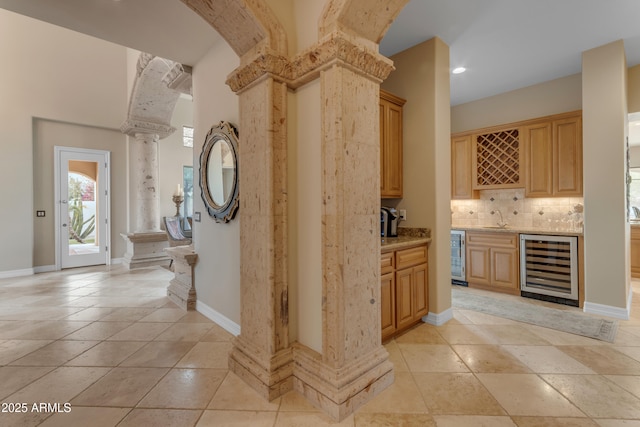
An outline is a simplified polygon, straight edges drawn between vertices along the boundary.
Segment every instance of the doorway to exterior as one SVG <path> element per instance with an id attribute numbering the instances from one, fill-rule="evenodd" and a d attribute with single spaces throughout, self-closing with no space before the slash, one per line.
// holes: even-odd
<path id="1" fill-rule="evenodd" d="M 61 269 L 93 265 L 110 264 L 109 200 L 110 164 L 110 153 L 106 151 L 54 146 L 55 170 L 56 234 L 56 269 Z"/>

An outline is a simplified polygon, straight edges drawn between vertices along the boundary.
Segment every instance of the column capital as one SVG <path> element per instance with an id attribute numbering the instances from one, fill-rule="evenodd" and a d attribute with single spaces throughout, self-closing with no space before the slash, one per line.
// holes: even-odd
<path id="1" fill-rule="evenodd" d="M 127 119 L 120 127 L 121 132 L 130 136 L 136 136 L 136 134 L 153 134 L 158 135 L 159 139 L 163 139 L 169 136 L 177 130 L 172 126 L 132 119 Z"/>
<path id="2" fill-rule="evenodd" d="M 392 61 L 377 52 L 372 51 L 369 47 L 341 32 L 335 32 L 329 34 L 315 45 L 297 55 L 292 60 L 273 52 L 263 52 L 242 66 L 237 68 L 229 77 L 226 82 L 234 92 L 238 93 L 251 86 L 265 75 L 270 75 L 274 80 L 286 83 L 288 87 L 295 89 L 319 77 L 320 72 L 338 63 L 378 83 L 383 82 L 394 69 Z"/>

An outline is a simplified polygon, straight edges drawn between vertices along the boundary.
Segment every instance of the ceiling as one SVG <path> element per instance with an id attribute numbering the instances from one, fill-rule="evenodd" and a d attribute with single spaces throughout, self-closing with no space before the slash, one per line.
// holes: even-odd
<path id="1" fill-rule="evenodd" d="M 451 76 L 451 104 L 455 105 L 581 72 L 581 52 L 620 39 L 624 40 L 629 67 L 640 63 L 640 0 L 411 0 L 391 26 L 380 45 L 381 54 L 389 56 L 436 36 L 450 46 L 450 62 L 452 67 L 463 66 L 467 68 L 466 73 Z M 217 32 L 179 0 L 0 0 L 0 7 L 129 47 L 190 65 L 195 64 L 220 38 Z M 299 5 L 304 0 L 293 0 Z"/>

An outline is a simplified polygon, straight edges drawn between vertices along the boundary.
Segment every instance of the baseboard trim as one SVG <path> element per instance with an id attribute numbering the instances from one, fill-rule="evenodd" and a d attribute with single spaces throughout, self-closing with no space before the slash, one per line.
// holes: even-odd
<path id="1" fill-rule="evenodd" d="M 26 269 L 3 271 L 0 272 L 0 279 L 7 278 L 19 277 L 33 275 L 34 273 L 34 268 L 28 268 Z"/>
<path id="2" fill-rule="evenodd" d="M 235 336 L 240 335 L 241 329 L 240 325 L 237 324 L 206 304 L 197 299 L 196 304 L 196 310 L 220 326 L 228 332 Z"/>
<path id="3" fill-rule="evenodd" d="M 429 312 L 428 315 L 422 318 L 423 322 L 436 326 L 440 326 L 444 324 L 453 318 L 453 309 L 450 307 L 442 312 L 438 313 Z"/>
<path id="4" fill-rule="evenodd" d="M 629 294 L 627 301 L 627 308 L 622 308 L 584 301 L 583 311 L 586 313 L 594 314 L 613 318 L 623 320 L 629 320 L 630 316 L 630 312 L 632 293 L 631 288 Z"/>
<path id="5" fill-rule="evenodd" d="M 47 272 L 58 271 L 58 270 L 55 265 L 48 265 L 44 266 L 38 266 L 33 268 L 34 272 L 34 274 L 45 273 Z"/>
<path id="6" fill-rule="evenodd" d="M 111 259 L 111 263 L 112 265 L 121 264 L 123 263 L 123 258 L 121 257 L 119 258 L 113 258 Z"/>

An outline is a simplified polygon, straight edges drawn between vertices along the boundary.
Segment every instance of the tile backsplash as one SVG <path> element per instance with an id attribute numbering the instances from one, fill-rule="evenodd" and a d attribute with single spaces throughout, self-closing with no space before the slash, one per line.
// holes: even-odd
<path id="1" fill-rule="evenodd" d="M 583 197 L 549 198 L 524 198 L 524 189 L 515 189 L 511 190 L 486 190 L 480 191 L 480 198 L 468 200 L 451 200 L 452 227 L 494 226 L 501 220 L 498 211 L 502 214 L 503 219 L 509 226 L 526 229 L 535 229 L 559 231 L 581 231 L 583 220 Z"/>

